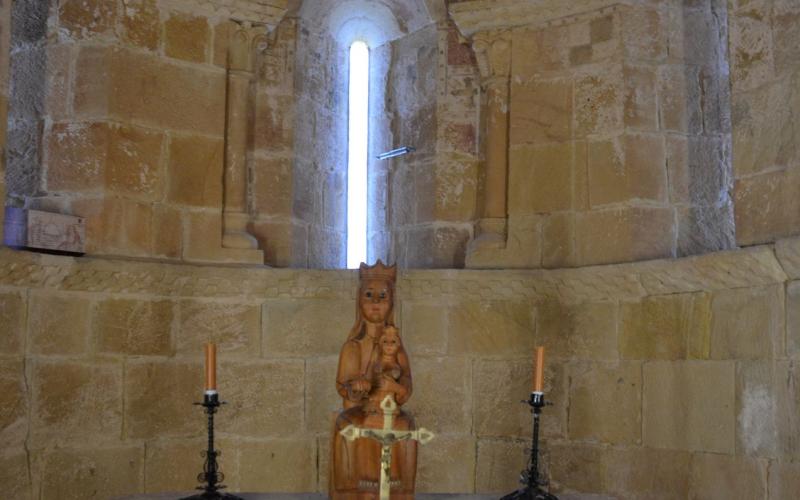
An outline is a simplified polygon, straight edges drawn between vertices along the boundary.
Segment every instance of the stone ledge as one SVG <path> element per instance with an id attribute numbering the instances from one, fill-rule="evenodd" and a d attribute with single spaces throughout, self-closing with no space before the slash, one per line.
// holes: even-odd
<path id="1" fill-rule="evenodd" d="M 565 302 L 613 300 L 634 300 L 649 295 L 718 290 L 780 283 L 800 275 L 800 238 L 776 243 L 778 256 L 772 246 L 762 246 L 685 258 L 557 270 L 407 270 L 400 273 L 398 291 L 401 301 L 426 299 L 488 301 L 537 301 L 555 297 Z M 112 293 L 158 297 L 176 297 L 243 298 L 253 300 L 289 298 L 353 299 L 357 284 L 357 272 L 349 270 L 272 269 L 261 266 L 230 266 L 162 263 L 115 259 L 62 257 L 15 251 L 3 247 L 0 251 L 0 286 L 55 289 L 63 291 Z"/>
<path id="2" fill-rule="evenodd" d="M 196 14 L 204 14 L 212 18 L 217 16 L 221 19 L 233 19 L 242 20 L 265 24 L 270 31 L 281 21 L 287 11 L 288 0 L 159 0 L 159 5 Z"/>

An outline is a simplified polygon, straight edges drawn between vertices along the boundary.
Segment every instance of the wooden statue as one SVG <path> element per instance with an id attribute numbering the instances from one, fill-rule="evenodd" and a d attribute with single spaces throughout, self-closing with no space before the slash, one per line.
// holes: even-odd
<path id="1" fill-rule="evenodd" d="M 333 435 L 329 495 L 331 499 L 354 500 L 373 500 L 379 497 L 381 477 L 381 459 L 382 445 L 374 439 L 355 439 L 350 441 L 339 433 L 348 427 L 364 429 L 383 429 L 386 405 L 380 406 L 388 395 L 397 405 L 391 407 L 393 428 L 399 431 L 416 430 L 414 419 L 400 408 L 412 395 L 412 378 L 409 360 L 394 322 L 393 304 L 397 266 L 388 267 L 379 262 L 373 266 L 361 265 L 359 272 L 360 282 L 356 307 L 356 321 L 340 353 L 336 386 L 343 400 L 343 409 L 336 418 Z M 413 439 L 392 443 L 389 480 L 392 500 L 413 500 L 416 469 L 417 444 Z"/>

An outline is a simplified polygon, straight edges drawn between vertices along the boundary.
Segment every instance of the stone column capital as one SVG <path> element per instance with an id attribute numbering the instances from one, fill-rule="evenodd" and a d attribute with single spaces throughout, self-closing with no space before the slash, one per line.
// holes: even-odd
<path id="1" fill-rule="evenodd" d="M 230 34 L 228 59 L 229 63 L 229 69 L 235 71 L 252 72 L 255 58 L 254 54 L 256 50 L 263 51 L 269 44 L 269 36 L 266 25 L 260 24 L 254 24 L 248 21 L 234 21 L 236 27 Z"/>
<path id="2" fill-rule="evenodd" d="M 483 85 L 490 85 L 494 82 L 506 82 L 510 76 L 511 62 L 511 32 L 507 30 L 498 30 L 494 31 L 482 31 L 475 34 L 471 39 L 472 48 L 475 53 Z"/>

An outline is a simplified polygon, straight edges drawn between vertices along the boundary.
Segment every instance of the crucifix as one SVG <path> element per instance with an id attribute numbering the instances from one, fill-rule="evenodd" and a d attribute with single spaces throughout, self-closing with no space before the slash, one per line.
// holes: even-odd
<path id="1" fill-rule="evenodd" d="M 423 427 L 416 430 L 399 430 L 393 429 L 393 420 L 397 405 L 390 393 L 382 400 L 380 407 L 383 411 L 384 420 L 382 429 L 362 428 L 349 425 L 340 431 L 341 435 L 349 442 L 359 438 L 369 438 L 378 441 L 381 445 L 380 500 L 390 500 L 390 483 L 391 453 L 392 445 L 396 442 L 407 440 L 415 440 L 422 444 L 426 444 L 434 438 L 434 434 Z"/>

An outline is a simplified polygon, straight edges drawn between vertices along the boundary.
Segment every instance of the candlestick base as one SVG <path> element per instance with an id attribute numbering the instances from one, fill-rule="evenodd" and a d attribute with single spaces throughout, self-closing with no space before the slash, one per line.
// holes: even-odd
<path id="1" fill-rule="evenodd" d="M 532 443 L 529 468 L 522 472 L 520 481 L 523 487 L 515 492 L 502 497 L 501 500 L 558 500 L 558 498 L 541 488 L 547 484 L 541 480 L 538 468 L 539 442 L 539 424 L 542 408 L 551 403 L 546 402 L 542 392 L 535 391 L 531 393 L 529 400 L 523 402 L 531 407 L 534 419 L 533 424 Z"/>
<path id="2" fill-rule="evenodd" d="M 197 488 L 203 492 L 193 496 L 183 498 L 180 500 L 244 500 L 240 497 L 219 491 L 227 487 L 221 484 L 224 480 L 224 474 L 220 471 L 217 459 L 222 453 L 214 448 L 214 415 L 220 406 L 227 403 L 219 401 L 219 394 L 215 391 L 205 391 L 203 403 L 193 403 L 204 407 L 208 420 L 208 449 L 204 452 L 205 460 L 203 471 L 197 477 L 199 483 L 204 483 L 206 484 Z"/>

